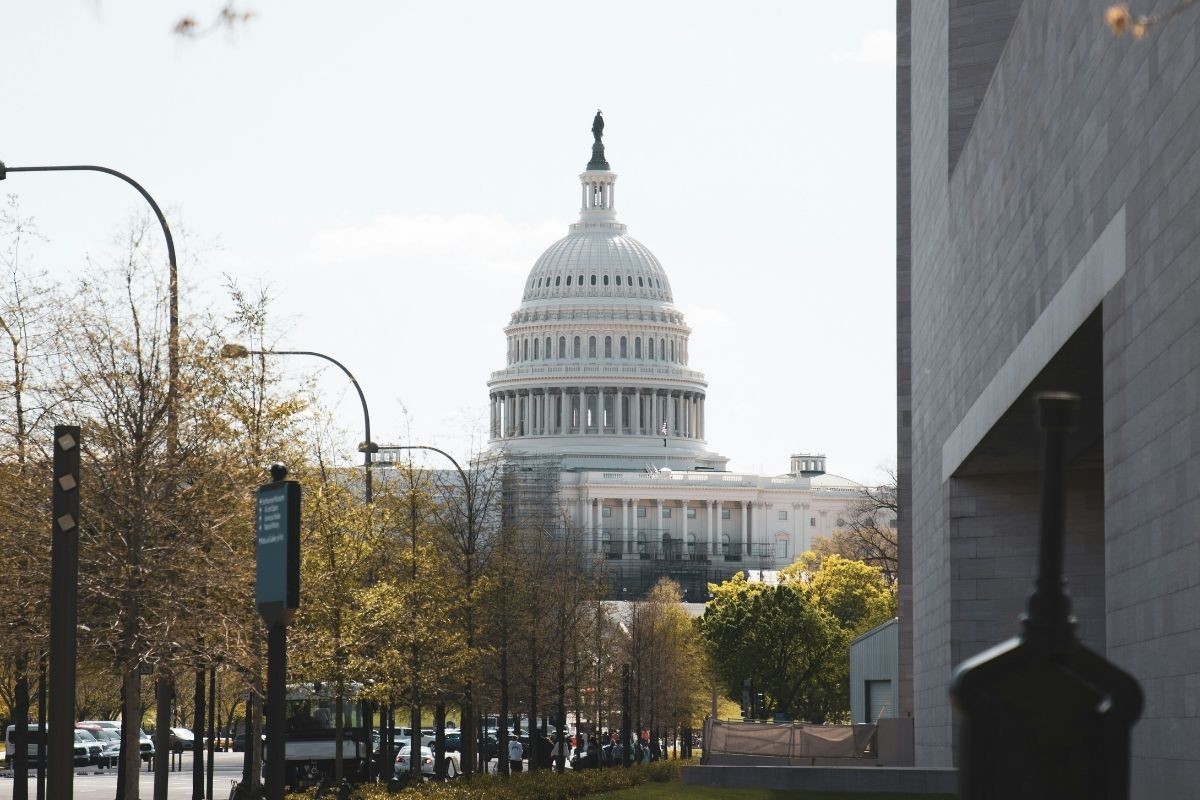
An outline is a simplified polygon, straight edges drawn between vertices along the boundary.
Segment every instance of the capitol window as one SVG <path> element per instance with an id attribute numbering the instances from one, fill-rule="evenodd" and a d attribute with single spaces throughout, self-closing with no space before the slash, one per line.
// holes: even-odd
<path id="1" fill-rule="evenodd" d="M 580 337 L 576 336 L 573 342 L 573 358 L 581 358 L 581 341 Z"/>
<path id="2" fill-rule="evenodd" d="M 546 336 L 544 344 L 544 358 L 549 360 L 552 356 L 552 339 Z"/>
<path id="3" fill-rule="evenodd" d="M 566 284 L 567 286 L 571 286 L 572 278 L 569 274 L 567 277 Z"/>
<path id="4" fill-rule="evenodd" d="M 667 354 L 667 349 L 665 340 L 661 339 L 659 341 L 659 352 L 661 360 L 666 360 Z"/>
<path id="5" fill-rule="evenodd" d="M 787 515 L 787 511 L 782 510 L 778 512 L 778 520 L 782 521 L 787 520 L 788 516 Z"/>
<path id="6" fill-rule="evenodd" d="M 528 360 L 528 339 L 524 339 L 523 342 L 522 360 Z"/>
<path id="7" fill-rule="evenodd" d="M 620 357 L 624 359 L 628 357 L 627 346 L 627 337 L 621 336 L 619 344 L 619 349 Z"/>
<path id="8" fill-rule="evenodd" d="M 558 357 L 561 359 L 565 359 L 567 356 L 566 341 L 565 337 L 560 336 L 559 340 L 558 351 Z"/>
<path id="9" fill-rule="evenodd" d="M 670 507 L 664 507 L 662 510 L 662 519 L 670 519 L 672 515 Z"/>
<path id="10" fill-rule="evenodd" d="M 555 279 L 555 285 L 556 287 L 560 285 L 561 283 L 561 276 L 556 276 Z M 569 282 L 569 277 L 568 280 Z"/>
<path id="11" fill-rule="evenodd" d="M 634 356 L 637 360 L 642 358 L 642 341 L 640 337 L 636 337 L 634 341 Z"/>
<path id="12" fill-rule="evenodd" d="M 687 519 L 696 519 L 696 509 L 688 507 L 687 512 Z"/>
<path id="13" fill-rule="evenodd" d="M 608 286 L 609 284 L 609 277 L 608 275 L 604 275 L 602 281 L 602 282 L 604 286 Z"/>
<path id="14" fill-rule="evenodd" d="M 539 340 L 535 339 L 533 345 L 533 359 L 536 360 L 539 358 Z"/>
<path id="15" fill-rule="evenodd" d="M 647 357 L 650 361 L 655 359 L 655 340 L 651 338 L 648 341 L 648 352 Z"/>
<path id="16" fill-rule="evenodd" d="M 721 517 L 723 520 L 727 520 L 731 518 L 731 510 L 724 507 L 721 511 Z"/>
<path id="17" fill-rule="evenodd" d="M 675 362 L 675 344 L 674 340 L 671 340 L 670 345 L 670 361 Z"/>
<path id="18" fill-rule="evenodd" d="M 639 276 L 638 281 L 639 288 L 644 286 L 643 278 Z"/>
<path id="19" fill-rule="evenodd" d="M 597 346 L 596 337 L 592 336 L 589 339 L 588 353 L 588 357 L 593 359 L 597 357 Z"/>
<path id="20" fill-rule="evenodd" d="M 647 510 L 646 507 L 637 507 L 636 512 L 637 518 L 646 518 L 647 514 L 646 513 Z"/>
<path id="21" fill-rule="evenodd" d="M 615 278 L 616 283 L 617 287 L 621 285 L 621 277 L 622 276 L 618 275 Z"/>
<path id="22" fill-rule="evenodd" d="M 592 286 L 595 286 L 597 282 L 595 273 L 591 276 L 591 280 L 590 282 Z"/>
<path id="23" fill-rule="evenodd" d="M 631 287 L 633 286 L 633 279 L 632 275 L 628 275 L 627 278 L 627 285 Z"/>

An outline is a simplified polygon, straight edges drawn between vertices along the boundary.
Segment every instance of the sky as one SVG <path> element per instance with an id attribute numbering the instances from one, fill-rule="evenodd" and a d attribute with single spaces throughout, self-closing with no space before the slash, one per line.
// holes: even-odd
<path id="1" fill-rule="evenodd" d="M 103 164 L 135 176 L 168 211 L 184 250 L 181 304 L 185 313 L 227 307 L 226 282 L 270 292 L 277 349 L 317 350 L 339 359 L 355 374 L 368 400 L 375 442 L 435 444 L 464 459 L 486 427 L 488 374 L 505 366 L 505 326 L 535 260 L 578 217 L 578 177 L 590 156 L 592 116 L 604 110 L 606 157 L 619 177 L 618 217 L 659 259 L 671 280 L 676 305 L 691 327 L 690 364 L 709 380 L 706 424 L 709 447 L 730 458 L 730 470 L 786 473 L 790 453 L 825 453 L 829 472 L 876 483 L 895 460 L 895 14 L 892 0 L 840 2 L 453 2 L 245 0 L 234 5 L 254 14 L 248 23 L 188 40 L 171 34 L 177 19 L 192 14 L 204 27 L 224 4 L 216 0 L 50 0 L 8 4 L 0 15 L 0 159 L 10 165 Z M 32 253 L 37 266 L 57 277 L 80 275 L 144 207 L 134 191 L 106 175 L 10 175 L 0 194 L 15 194 L 47 240 Z M 318 391 L 344 424 L 348 454 L 361 439 L 361 406 L 342 373 L 293 356 L 286 365 L 292 380 L 316 375 Z"/>

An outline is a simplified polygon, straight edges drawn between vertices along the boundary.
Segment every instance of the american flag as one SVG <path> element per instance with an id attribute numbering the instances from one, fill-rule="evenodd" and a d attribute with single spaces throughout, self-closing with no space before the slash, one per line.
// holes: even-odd
<path id="1" fill-rule="evenodd" d="M 668 425 L 666 421 L 663 421 L 661 428 L 661 435 L 665 437 L 668 433 Z"/>

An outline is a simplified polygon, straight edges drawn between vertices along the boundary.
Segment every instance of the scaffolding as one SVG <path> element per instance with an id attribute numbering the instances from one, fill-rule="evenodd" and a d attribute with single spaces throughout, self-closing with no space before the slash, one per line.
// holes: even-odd
<path id="1" fill-rule="evenodd" d="M 564 517 L 560 496 L 561 459 L 551 456 L 522 456 L 505 458 L 501 470 L 501 522 L 507 529 L 526 531 L 541 539 L 559 539 L 567 533 L 569 527 Z"/>

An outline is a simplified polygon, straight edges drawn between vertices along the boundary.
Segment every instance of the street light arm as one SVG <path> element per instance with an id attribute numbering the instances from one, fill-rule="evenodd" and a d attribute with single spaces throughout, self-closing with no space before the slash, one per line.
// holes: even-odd
<path id="1" fill-rule="evenodd" d="M 366 462 L 369 466 L 373 446 L 371 438 L 369 412 L 365 396 L 357 380 L 347 367 L 337 360 L 325 354 L 312 351 L 286 351 L 280 350 L 258 351 L 250 350 L 247 355 L 302 355 L 315 357 L 323 359 L 333 364 L 341 370 L 349 379 L 357 392 L 362 407 L 364 420 L 364 439 Z"/>
<path id="2" fill-rule="evenodd" d="M 151 207 L 154 212 L 163 231 L 166 240 L 169 262 L 173 269 L 177 266 L 173 238 L 164 214 L 154 199 L 144 187 L 129 176 L 114 169 L 96 165 L 66 165 L 46 166 L 6 167 L 0 161 L 0 180 L 4 179 L 6 173 L 29 172 L 89 171 L 105 173 L 121 179 L 138 191 Z"/>
<path id="3" fill-rule="evenodd" d="M 458 472 L 464 484 L 464 488 L 469 492 L 469 484 L 467 476 L 465 472 L 456 460 L 448 453 L 436 447 L 423 445 L 416 445 L 398 446 L 386 445 L 380 447 L 380 450 L 394 451 L 407 450 L 424 450 L 438 453 L 450 461 Z"/>
<path id="4" fill-rule="evenodd" d="M 120 179 L 136 189 L 153 211 L 160 225 L 166 242 L 169 267 L 168 391 L 167 406 L 167 446 L 169 455 L 173 455 L 176 447 L 177 428 L 176 423 L 176 402 L 178 378 L 178 326 L 179 320 L 178 297 L 178 268 L 173 237 L 164 213 L 149 192 L 138 182 L 124 173 L 107 167 L 95 165 L 67 165 L 7 167 L 0 160 L 0 180 L 5 180 L 7 173 L 87 171 L 104 173 Z"/>

